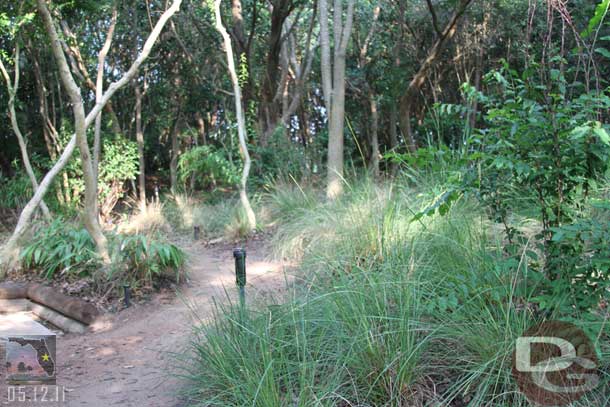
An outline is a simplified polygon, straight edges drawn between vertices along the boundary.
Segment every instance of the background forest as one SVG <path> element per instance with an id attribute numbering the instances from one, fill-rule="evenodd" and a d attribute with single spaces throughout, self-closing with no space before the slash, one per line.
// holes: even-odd
<path id="1" fill-rule="evenodd" d="M 601 385 L 575 405 L 598 406 L 610 404 L 608 302 L 610 283 L 610 126 L 610 37 L 609 0 L 233 0 L 220 1 L 28 0 L 3 3 L 0 9 L 0 57 L 3 82 L 0 99 L 4 120 L 0 121 L 0 231 L 5 239 L 1 261 L 10 278 L 33 274 L 50 280 L 87 280 L 95 293 L 115 292 L 126 281 L 146 291 L 183 278 L 185 255 L 179 244 L 198 225 L 205 240 L 237 240 L 263 234 L 278 258 L 295 260 L 301 281 L 281 301 L 259 304 L 246 312 L 232 304 L 219 308 L 213 323 L 199 327 L 185 363 L 189 399 L 201 405 L 314 406 L 420 406 L 528 406 L 511 379 L 512 342 L 523 330 L 544 319 L 574 321 L 592 337 L 601 361 Z"/>

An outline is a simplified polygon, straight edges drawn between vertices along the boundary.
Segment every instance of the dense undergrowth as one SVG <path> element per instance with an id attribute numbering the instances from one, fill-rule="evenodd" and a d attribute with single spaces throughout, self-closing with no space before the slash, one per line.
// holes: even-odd
<path id="1" fill-rule="evenodd" d="M 461 195 L 445 215 L 415 216 L 435 205 L 447 189 L 447 173 L 410 177 L 381 185 L 365 180 L 352 184 L 340 201 L 323 201 L 316 190 L 293 185 L 279 186 L 264 199 L 278 223 L 273 241 L 276 255 L 300 260 L 300 283 L 291 288 L 290 298 L 285 302 L 264 304 L 245 313 L 236 305 L 221 306 L 211 324 L 198 327 L 193 344 L 194 357 L 187 365 L 191 400 L 205 406 L 427 406 L 529 406 L 510 375 L 515 339 L 535 323 L 549 319 L 572 320 L 594 338 L 602 366 L 602 384 L 574 406 L 601 406 L 609 403 L 608 380 L 609 332 L 604 308 L 566 309 L 560 306 L 540 306 L 540 296 L 547 288 L 531 256 L 536 250 L 535 239 L 542 226 L 535 218 L 514 212 L 510 222 L 528 238 L 516 252 L 508 252 L 502 225 L 492 221 L 475 196 Z"/>
<path id="2" fill-rule="evenodd" d="M 110 264 L 103 264 L 96 251 L 94 242 L 84 226 L 66 219 L 58 218 L 49 224 L 43 223 L 37 225 L 30 240 L 22 246 L 19 257 L 22 269 L 26 274 L 32 271 L 49 280 L 75 281 L 81 279 L 90 279 L 93 283 L 93 291 L 101 295 L 115 288 L 118 290 L 123 284 L 129 284 L 136 290 L 150 290 L 158 287 L 168 281 L 181 282 L 184 276 L 185 254 L 179 247 L 169 242 L 167 238 L 153 227 L 146 230 L 133 229 L 128 232 L 111 231 L 106 233 L 111 260 Z"/>

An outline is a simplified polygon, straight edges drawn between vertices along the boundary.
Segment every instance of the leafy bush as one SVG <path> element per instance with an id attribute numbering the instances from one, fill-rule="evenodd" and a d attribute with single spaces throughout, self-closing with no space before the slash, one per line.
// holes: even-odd
<path id="1" fill-rule="evenodd" d="M 610 289 L 610 245 L 610 222 L 597 219 L 583 219 L 578 221 L 552 229 L 552 241 L 557 254 L 548 260 L 548 267 L 562 272 L 561 277 L 554 280 L 547 291 L 541 294 L 538 300 L 543 309 L 561 307 L 567 315 L 574 309 L 595 310 L 602 302 L 606 300 Z M 599 209 L 610 210 L 610 204 L 606 202 L 593 203 Z"/>
<path id="2" fill-rule="evenodd" d="M 63 219 L 58 218 L 49 225 L 38 228 L 34 237 L 24 247 L 21 253 L 21 260 L 24 268 L 38 270 L 40 274 L 50 279 L 58 274 L 73 274 L 79 276 L 83 276 L 88 274 L 100 265 L 96 254 L 93 240 L 85 229 L 74 227 Z"/>
<path id="3" fill-rule="evenodd" d="M 0 201 L 0 207 L 7 209 L 20 209 L 27 204 L 28 198 L 32 196 L 32 185 L 30 179 L 24 171 L 18 171 L 14 176 L 10 177 L 5 176 L 1 171 L 0 174 L 0 189 L 3 197 Z"/>
<path id="4" fill-rule="evenodd" d="M 109 246 L 113 263 L 110 268 L 111 273 L 94 273 L 103 268 L 95 249 L 95 244 L 86 229 L 75 226 L 63 219 L 56 219 L 50 225 L 39 227 L 35 235 L 23 248 L 21 252 L 22 266 L 26 269 L 36 270 L 43 276 L 50 279 L 62 276 L 76 276 L 81 277 L 93 275 L 105 283 L 129 281 L 135 285 L 153 286 L 155 282 L 164 279 L 181 280 L 186 255 L 176 246 L 158 237 L 141 235 L 142 234 L 124 235 L 119 234 L 109 236 Z"/>
<path id="5" fill-rule="evenodd" d="M 134 235 L 118 235 L 114 244 L 113 259 L 115 264 L 113 277 L 128 281 L 135 285 L 140 284 L 147 286 L 152 286 L 154 282 L 167 277 L 177 282 L 181 281 L 183 268 L 185 261 L 185 254 L 177 246 L 159 239 L 143 235 L 136 234 Z"/>
<path id="6" fill-rule="evenodd" d="M 543 228 L 547 235 L 550 229 L 572 221 L 576 217 L 579 204 L 585 201 L 597 178 L 607 172 L 610 153 L 610 136 L 605 127 L 595 119 L 599 110 L 610 108 L 610 97 L 603 95 L 583 94 L 577 97 L 569 97 L 565 80 L 559 71 L 551 70 L 554 85 L 551 90 L 539 84 L 531 71 L 527 71 L 521 76 L 509 69 L 488 74 L 488 79 L 501 90 L 497 97 L 480 96 L 487 110 L 485 117 L 487 127 L 472 141 L 482 147 L 481 174 L 479 178 L 481 197 L 493 207 L 491 201 L 502 202 L 496 212 L 509 212 L 515 198 L 502 193 L 508 184 L 514 184 L 535 194 Z"/>
<path id="7" fill-rule="evenodd" d="M 178 172 L 180 181 L 186 186 L 190 184 L 190 180 L 194 179 L 193 187 L 203 189 L 220 186 L 233 186 L 237 184 L 239 180 L 239 170 L 227 157 L 225 152 L 209 145 L 195 147 L 187 151 L 180 156 L 178 164 Z"/>
<path id="8" fill-rule="evenodd" d="M 288 130 L 280 125 L 273 133 L 265 146 L 259 145 L 252 146 L 252 153 L 255 158 L 253 161 L 253 176 L 251 182 L 256 185 L 265 185 L 271 180 L 275 180 L 282 176 L 289 177 L 300 180 L 306 172 L 306 161 L 305 150 L 297 143 L 293 142 L 288 134 Z"/>
<path id="9" fill-rule="evenodd" d="M 99 195 L 100 209 L 102 216 L 108 217 L 120 199 L 125 196 L 125 183 L 136 178 L 139 171 L 139 161 L 136 143 L 121 137 L 115 137 L 111 139 L 105 139 L 103 145 L 103 155 L 99 167 Z"/>
<path id="10" fill-rule="evenodd" d="M 139 162 L 136 143 L 119 136 L 105 136 L 103 143 L 102 155 L 99 165 L 99 179 L 98 186 L 100 210 L 103 217 L 108 217 L 120 199 L 124 197 L 126 192 L 125 185 L 127 181 L 134 180 L 138 173 Z M 65 178 L 65 182 L 57 182 L 58 187 L 62 188 L 65 201 L 75 207 L 79 205 L 84 192 L 84 184 L 80 156 L 77 150 L 62 174 Z M 63 129 L 62 134 L 70 130 Z"/>
<path id="11" fill-rule="evenodd" d="M 537 299 L 544 309 L 554 308 L 560 304 L 569 304 L 583 310 L 593 309 L 598 305 L 610 274 L 607 267 L 592 267 L 591 254 L 600 253 L 598 239 L 607 234 L 605 225 L 594 230 L 590 221 L 582 219 L 590 193 L 610 167 L 610 136 L 604 125 L 596 120 L 599 110 L 610 108 L 610 98 L 606 95 L 584 94 L 570 98 L 566 81 L 559 71 L 551 70 L 552 85 L 541 85 L 532 69 L 519 76 L 514 70 L 506 69 L 491 73 L 486 78 L 500 90 L 496 97 L 478 96 L 487 109 L 485 120 L 488 127 L 473 138 L 474 145 L 480 146 L 479 165 L 470 178 L 480 200 L 489 210 L 493 220 L 503 225 L 508 242 L 504 249 L 511 255 L 520 256 L 517 252 L 526 240 L 514 223 L 515 209 L 519 207 L 518 202 L 529 195 L 529 201 L 538 212 L 531 213 L 540 223 L 541 230 L 535 241 L 537 250 L 544 255 L 542 261 L 537 261 L 535 253 L 525 257 L 533 268 L 542 273 L 541 294 Z"/>

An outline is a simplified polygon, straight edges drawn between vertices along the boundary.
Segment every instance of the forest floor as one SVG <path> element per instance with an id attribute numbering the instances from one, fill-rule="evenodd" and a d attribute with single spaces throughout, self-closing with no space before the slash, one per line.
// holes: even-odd
<path id="1" fill-rule="evenodd" d="M 168 292 L 155 295 L 151 301 L 133 306 L 106 317 L 92 327 L 92 331 L 84 335 L 66 335 L 57 339 L 57 356 L 58 384 L 66 386 L 66 406 L 108 407 L 113 406 L 161 406 L 165 407 L 180 406 L 188 403 L 179 395 L 185 384 L 178 376 L 176 354 L 182 352 L 188 352 L 189 343 L 192 338 L 193 326 L 212 316 L 214 300 L 227 301 L 227 293 L 233 297 L 235 291 L 234 262 L 231 246 L 225 245 L 210 247 L 191 242 L 182 245 L 189 255 L 188 282 L 180 287 L 178 293 Z M 261 241 L 251 241 L 246 244 L 248 281 L 247 292 L 248 302 L 257 302 L 261 297 L 281 295 L 285 290 L 287 281 L 284 265 L 265 260 L 267 251 Z"/>

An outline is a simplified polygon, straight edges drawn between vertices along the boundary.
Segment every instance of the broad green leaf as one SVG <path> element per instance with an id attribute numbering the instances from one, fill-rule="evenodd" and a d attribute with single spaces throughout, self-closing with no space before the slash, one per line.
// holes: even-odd
<path id="1" fill-rule="evenodd" d="M 610 0 L 601 0 L 599 4 L 598 4 L 596 8 L 593 16 L 590 20 L 587 29 L 581 33 L 581 37 L 585 38 L 589 37 L 595 30 L 601 22 L 606 12 L 610 6 Z"/>

